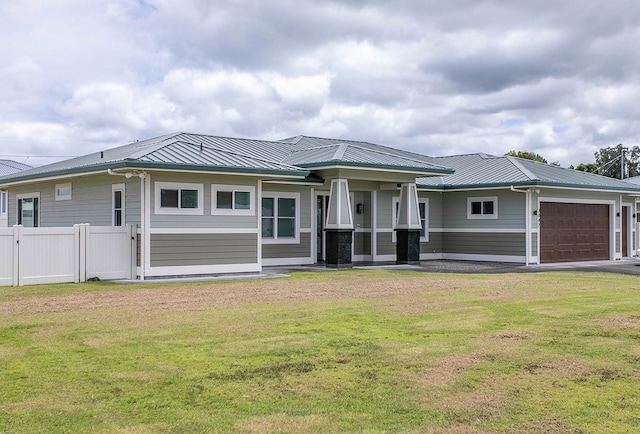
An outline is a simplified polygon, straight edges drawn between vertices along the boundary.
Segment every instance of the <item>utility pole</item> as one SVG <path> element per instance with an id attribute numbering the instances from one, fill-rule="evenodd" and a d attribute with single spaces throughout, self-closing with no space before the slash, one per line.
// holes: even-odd
<path id="1" fill-rule="evenodd" d="M 620 175 L 620 179 L 623 180 L 624 180 L 624 164 L 625 160 L 624 157 L 625 153 L 625 149 L 623 148 L 621 148 L 621 162 Z"/>

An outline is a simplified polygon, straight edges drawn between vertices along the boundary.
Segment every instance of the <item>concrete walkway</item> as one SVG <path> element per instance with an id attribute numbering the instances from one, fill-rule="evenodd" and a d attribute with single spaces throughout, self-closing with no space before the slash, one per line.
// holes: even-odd
<path id="1" fill-rule="evenodd" d="M 394 263 L 355 263 L 353 268 L 360 269 L 403 269 L 427 272 L 454 273 L 520 273 L 527 272 L 562 271 L 608 272 L 624 274 L 640 275 L 640 260 L 633 258 L 625 258 L 621 260 L 609 261 L 573 262 L 535 265 L 526 266 L 522 264 L 513 263 L 471 261 L 443 260 L 422 261 L 420 265 L 398 265 Z M 308 266 L 272 267 L 264 267 L 263 273 L 273 273 L 284 274 L 294 271 L 332 271 L 336 269 L 327 268 L 322 265 Z"/>

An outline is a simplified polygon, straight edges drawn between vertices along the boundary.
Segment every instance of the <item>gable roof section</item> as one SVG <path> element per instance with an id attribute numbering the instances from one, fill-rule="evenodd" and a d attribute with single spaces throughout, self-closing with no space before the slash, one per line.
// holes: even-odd
<path id="1" fill-rule="evenodd" d="M 621 180 L 546 164 L 516 157 L 494 156 L 481 153 L 434 158 L 438 163 L 452 167 L 455 171 L 453 175 L 431 178 L 419 178 L 417 182 L 418 186 L 423 188 L 454 189 L 476 189 L 496 187 L 525 186 L 566 187 L 570 188 L 640 192 L 640 187 Z"/>
<path id="2" fill-rule="evenodd" d="M 449 174 L 453 172 L 450 168 L 435 164 L 432 157 L 425 156 L 365 142 L 318 138 L 314 137 L 298 136 L 283 141 L 295 143 L 295 150 L 283 160 L 283 162 L 310 169 L 340 166 L 344 166 L 356 168 L 370 168 L 411 172 L 428 175 L 439 174 Z"/>
<path id="3" fill-rule="evenodd" d="M 4 159 L 0 159 L 0 176 L 8 175 L 30 169 L 33 167 L 23 163 L 21 163 L 11 160 Z"/>
<path id="4" fill-rule="evenodd" d="M 161 169 L 181 171 L 216 171 L 234 173 L 246 173 L 262 175 L 277 175 L 295 178 L 303 178 L 309 174 L 307 170 L 279 162 L 287 152 L 279 148 L 278 143 L 258 140 L 229 138 L 179 133 L 175 133 L 129 144 L 36 168 L 12 175 L 0 178 L 0 183 L 98 171 L 109 169 L 135 168 L 142 169 Z M 281 144 L 283 148 L 291 144 Z"/>

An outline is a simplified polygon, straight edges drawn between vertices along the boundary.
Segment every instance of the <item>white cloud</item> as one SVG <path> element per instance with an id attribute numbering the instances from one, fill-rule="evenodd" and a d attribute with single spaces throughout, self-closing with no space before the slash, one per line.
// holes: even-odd
<path id="1" fill-rule="evenodd" d="M 27 149 L 43 153 L 80 153 L 179 130 L 214 134 L 274 138 L 304 134 L 346 137 L 377 142 L 434 155 L 473 152 L 502 153 L 520 146 L 566 165 L 592 161 L 594 150 L 619 143 L 637 145 L 639 135 L 640 59 L 635 52 L 640 33 L 640 8 L 631 0 L 604 3 L 593 0 L 578 2 L 525 1 L 514 3 L 489 1 L 419 2 L 274 0 L 269 2 L 184 0 L 110 0 L 106 2 L 20 0 L 0 3 L 0 35 L 6 43 L 0 51 L 0 120 L 0 149 L 7 153 Z"/>

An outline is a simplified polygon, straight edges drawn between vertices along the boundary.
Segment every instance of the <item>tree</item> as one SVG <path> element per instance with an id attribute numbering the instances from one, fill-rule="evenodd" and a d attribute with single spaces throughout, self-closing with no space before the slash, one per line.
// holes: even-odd
<path id="1" fill-rule="evenodd" d="M 526 159 L 548 164 L 548 162 L 545 158 L 540 155 L 539 154 L 528 151 L 520 151 L 510 150 L 504 155 L 507 156 L 511 156 Z"/>
<path id="2" fill-rule="evenodd" d="M 604 176 L 615 178 L 626 178 L 640 175 L 640 147 L 636 146 L 629 148 L 619 144 L 614 147 L 601 148 L 598 152 L 594 153 L 595 159 L 595 164 L 598 168 L 598 173 Z M 624 159 L 624 172 L 621 174 L 621 163 Z"/>
<path id="3" fill-rule="evenodd" d="M 596 164 L 592 163 L 579 163 L 575 168 L 575 170 L 591 173 L 598 174 L 599 172 L 598 167 Z M 573 170 L 573 167 L 569 167 L 572 168 Z"/>
<path id="4" fill-rule="evenodd" d="M 542 156 L 536 153 L 528 151 L 521 151 L 509 150 L 504 156 L 511 156 L 526 159 L 543 163 L 552 165 L 553 166 L 560 166 L 560 163 L 556 161 L 550 163 Z"/>

